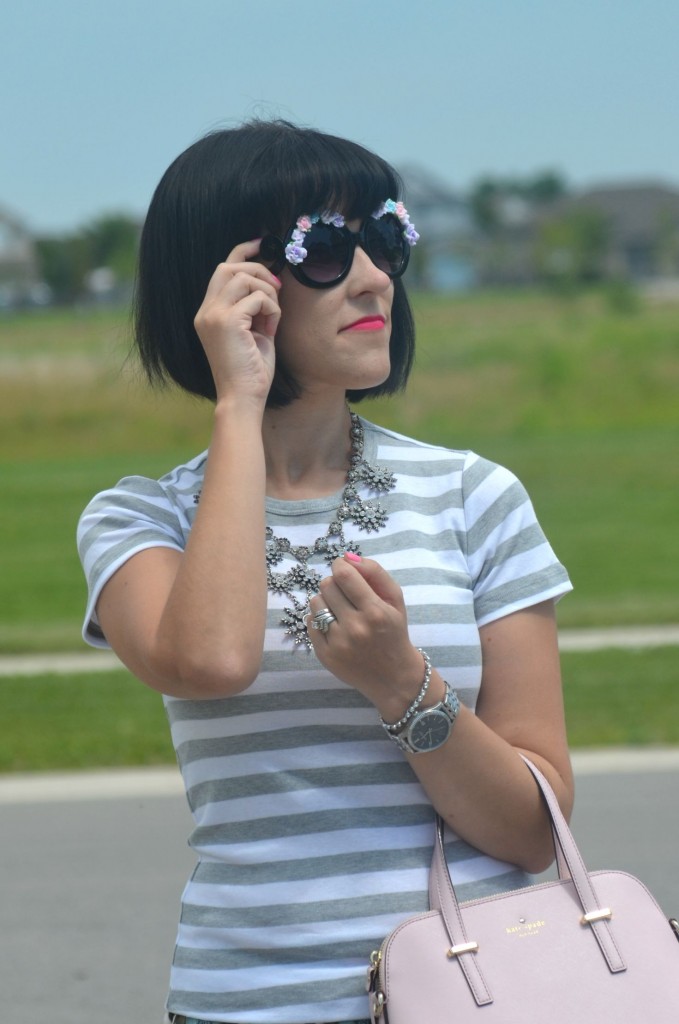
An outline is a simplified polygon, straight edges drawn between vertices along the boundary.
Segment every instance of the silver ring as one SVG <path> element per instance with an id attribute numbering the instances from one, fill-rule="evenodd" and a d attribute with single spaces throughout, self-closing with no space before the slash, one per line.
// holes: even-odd
<path id="1" fill-rule="evenodd" d="M 331 624 L 336 621 L 336 617 L 328 608 L 322 609 L 314 615 L 311 624 L 311 628 L 318 630 L 325 634 L 327 633 Z"/>

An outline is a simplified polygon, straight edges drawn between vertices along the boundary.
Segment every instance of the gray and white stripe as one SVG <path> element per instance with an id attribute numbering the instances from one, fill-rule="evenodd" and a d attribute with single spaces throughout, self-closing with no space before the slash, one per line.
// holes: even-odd
<path id="1" fill-rule="evenodd" d="M 279 622 L 287 597 L 271 595 L 261 673 L 248 691 L 223 701 L 164 700 L 195 826 L 189 840 L 199 860 L 184 893 L 168 1005 L 176 1013 L 261 1024 L 305 1020 L 344 1020 L 366 1017 L 365 970 L 369 953 L 404 916 L 427 909 L 427 879 L 433 839 L 433 811 L 411 767 L 381 729 L 376 711 L 362 696 L 325 672 L 311 652 L 291 645 Z M 569 591 L 571 584 L 538 525 L 526 491 L 510 472 L 472 454 L 427 446 L 364 422 L 366 457 L 396 473 L 397 489 L 379 498 L 390 516 L 386 527 L 374 536 L 347 525 L 347 540 L 357 539 L 365 556 L 377 558 L 403 588 L 413 643 L 427 650 L 434 664 L 473 710 L 482 678 L 478 625 Z M 90 590 L 84 636 L 94 645 L 107 646 L 96 621 L 95 605 L 103 584 L 123 561 L 145 547 L 157 545 L 183 549 L 191 527 L 205 463 L 204 455 L 156 482 L 131 477 L 95 498 L 82 517 L 78 536 Z M 453 877 L 462 900 L 523 884 L 526 876 L 450 835 L 448 853 Z M 307 544 L 325 532 L 340 495 L 299 502 L 267 501 L 267 524 L 294 544 Z"/>

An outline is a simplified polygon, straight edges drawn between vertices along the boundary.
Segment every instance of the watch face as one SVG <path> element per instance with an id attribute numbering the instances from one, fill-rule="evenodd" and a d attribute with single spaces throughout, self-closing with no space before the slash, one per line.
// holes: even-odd
<path id="1" fill-rule="evenodd" d="M 408 733 L 408 738 L 413 747 L 422 752 L 434 750 L 446 742 L 451 730 L 451 723 L 447 715 L 442 711 L 433 709 L 421 713 L 412 724 Z"/>

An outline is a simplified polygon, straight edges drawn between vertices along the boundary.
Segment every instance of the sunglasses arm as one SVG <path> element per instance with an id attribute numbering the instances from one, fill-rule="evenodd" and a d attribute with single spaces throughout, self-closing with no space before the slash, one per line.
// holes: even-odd
<path id="1" fill-rule="evenodd" d="M 272 274 L 278 276 L 286 264 L 285 247 L 283 241 L 279 238 L 273 235 L 267 235 L 262 240 L 260 244 L 259 257 L 259 261 L 268 267 Z"/>

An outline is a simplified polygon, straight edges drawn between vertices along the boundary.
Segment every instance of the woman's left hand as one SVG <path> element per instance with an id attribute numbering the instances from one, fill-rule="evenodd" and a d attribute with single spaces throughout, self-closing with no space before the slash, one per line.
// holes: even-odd
<path id="1" fill-rule="evenodd" d="M 428 754 L 406 755 L 431 803 L 461 838 L 498 859 L 517 864 L 533 874 L 544 870 L 553 858 L 553 836 L 536 785 L 516 751 L 524 753 L 546 774 L 567 817 L 572 805 L 572 781 L 565 734 L 553 601 L 548 600 L 480 627 L 484 674 L 475 714 L 462 704 L 450 741 Z M 365 695 L 386 722 L 397 722 L 417 695 L 424 677 L 423 657 L 410 642 L 402 589 L 379 564 L 366 558 L 355 562 L 347 553 L 332 564 L 332 575 L 321 582 L 320 593 L 311 599 L 310 627 L 314 615 L 326 607 L 335 616 L 326 633 L 311 627 L 308 631 L 318 658 L 330 672 Z M 442 680 L 434 665 L 430 689 L 422 707 L 442 698 Z"/>
<path id="2" fill-rule="evenodd" d="M 406 609 L 401 589 L 391 576 L 375 561 L 346 554 L 333 562 L 331 575 L 320 583 L 320 593 L 312 598 L 310 603 L 311 613 L 307 620 L 310 637 L 319 660 L 334 675 L 366 696 L 376 707 L 386 721 L 397 721 L 420 690 L 424 674 L 423 657 L 409 639 Z M 327 609 L 336 617 L 325 633 L 312 627 L 313 616 L 323 609 Z"/>

